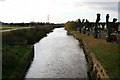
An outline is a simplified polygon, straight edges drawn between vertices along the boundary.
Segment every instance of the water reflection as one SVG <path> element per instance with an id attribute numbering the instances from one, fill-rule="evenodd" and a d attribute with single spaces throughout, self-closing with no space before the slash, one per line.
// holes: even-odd
<path id="1" fill-rule="evenodd" d="M 68 36 L 65 31 L 64 28 L 56 28 L 52 33 L 48 34 L 48 36 L 44 38 L 34 45 L 35 51 L 35 56 L 32 64 L 30 68 L 27 73 L 26 78 L 87 78 L 87 63 L 85 59 L 84 52 L 83 54 L 83 49 L 80 49 L 79 46 L 79 42 L 72 36 Z"/>

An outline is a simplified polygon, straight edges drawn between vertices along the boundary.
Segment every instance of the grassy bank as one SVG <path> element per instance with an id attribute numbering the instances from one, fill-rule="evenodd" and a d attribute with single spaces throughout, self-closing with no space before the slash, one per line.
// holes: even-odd
<path id="1" fill-rule="evenodd" d="M 119 72 L 120 70 L 119 66 L 120 68 L 119 64 L 120 66 L 119 57 L 119 48 L 120 46 L 116 43 L 115 42 L 111 43 L 106 42 L 106 40 L 102 39 L 96 39 L 91 35 L 89 36 L 86 34 L 79 33 L 78 31 L 72 31 L 72 33 L 77 35 L 78 37 L 83 39 L 87 44 L 93 52 L 95 56 L 97 59 L 98 60 L 99 60 L 102 66 L 103 66 L 110 78 L 119 78 L 120 74 Z"/>
<path id="2" fill-rule="evenodd" d="M 89 35 L 88 37 L 88 34 L 79 33 L 79 31 L 75 31 L 74 27 L 75 28 L 73 25 L 75 25 L 71 22 L 67 22 L 65 25 L 65 29 L 69 32 L 71 32 L 71 33 L 76 35 L 77 37 L 82 38 L 92 51 L 93 51 L 94 55 L 96 58 L 101 64 L 104 68 L 106 72 L 109 76 L 111 78 L 119 78 L 120 80 L 120 64 L 119 60 L 120 54 L 120 44 L 118 44 L 115 42 L 106 42 L 106 40 L 104 39 L 96 39 L 92 36 L 94 35 Z"/>
<path id="3" fill-rule="evenodd" d="M 46 34 L 52 31 L 53 29 L 53 27 L 45 26 L 37 26 L 34 28 L 22 30 L 17 30 L 3 33 L 2 36 L 2 44 L 3 42 L 2 49 L 2 57 L 3 59 L 2 64 L 3 70 L 2 68 L 3 72 L 2 70 L 3 75 L 2 73 L 3 80 L 6 79 L 6 80 L 13 79 L 18 80 L 19 78 L 23 78 L 25 72 L 31 61 L 32 53 L 31 54 L 33 47 L 34 46 L 29 46 L 35 44 L 37 42 L 41 39 L 46 36 Z"/>
<path id="4" fill-rule="evenodd" d="M 31 56 L 31 53 L 33 46 L 11 46 L 3 44 L 2 48 L 4 49 L 2 49 L 3 55 L 2 53 L 2 58 L 3 62 L 2 60 L 3 64 L 2 62 L 3 70 L 2 68 L 3 72 L 2 70 L 3 74 L 2 72 L 3 79 L 7 79 L 10 78 L 8 79 L 13 78 L 17 78 L 15 77 L 19 78 L 20 74 L 23 74 L 21 73 L 25 66 L 26 59 L 27 59 L 30 54 Z"/>

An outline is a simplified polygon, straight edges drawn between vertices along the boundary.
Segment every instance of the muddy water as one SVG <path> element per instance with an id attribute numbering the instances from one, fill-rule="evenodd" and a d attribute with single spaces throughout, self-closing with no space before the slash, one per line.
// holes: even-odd
<path id="1" fill-rule="evenodd" d="M 55 28 L 52 33 L 49 33 L 47 37 L 44 38 L 34 45 L 35 53 L 34 59 L 27 73 L 25 78 L 88 78 L 87 73 L 87 64 L 84 53 L 83 54 L 83 49 L 80 49 L 79 44 L 79 43 L 73 36 L 69 36 L 67 35 L 66 30 L 63 29 L 65 28 Z"/>

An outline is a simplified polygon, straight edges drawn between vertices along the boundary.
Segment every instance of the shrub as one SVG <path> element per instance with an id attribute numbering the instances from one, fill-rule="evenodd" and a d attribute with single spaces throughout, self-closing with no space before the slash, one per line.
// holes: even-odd
<path id="1" fill-rule="evenodd" d="M 36 26 L 36 27 L 31 29 L 17 30 L 6 33 L 3 33 L 2 38 L 3 43 L 11 45 L 29 45 L 34 44 L 34 43 L 39 41 L 39 40 L 45 36 L 46 36 L 47 33 L 51 31 L 52 31 L 53 27 L 45 26 Z"/>

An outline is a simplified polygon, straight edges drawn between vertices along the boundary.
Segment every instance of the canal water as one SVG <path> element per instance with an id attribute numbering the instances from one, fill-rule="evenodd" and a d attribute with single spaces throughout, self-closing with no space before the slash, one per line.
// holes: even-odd
<path id="1" fill-rule="evenodd" d="M 67 35 L 67 31 L 62 28 L 55 28 L 52 33 L 50 33 L 45 37 L 39 41 L 39 42 L 34 45 L 34 53 L 35 55 L 32 63 L 25 77 L 26 78 L 88 78 L 87 73 L 87 64 L 83 50 L 84 49 L 80 49 L 78 40 L 77 40 L 72 36 Z"/>

